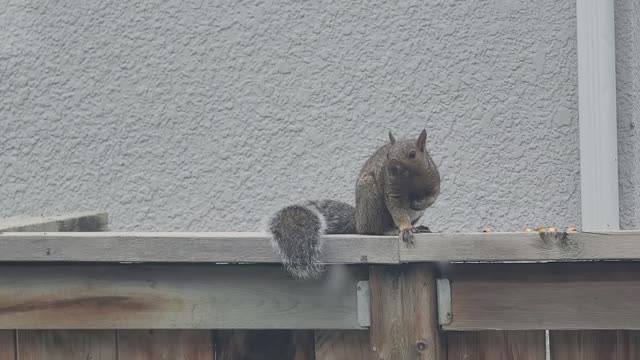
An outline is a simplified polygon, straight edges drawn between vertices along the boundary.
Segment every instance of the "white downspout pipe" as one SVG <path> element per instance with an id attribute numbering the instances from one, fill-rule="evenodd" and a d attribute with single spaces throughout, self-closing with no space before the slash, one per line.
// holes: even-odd
<path id="1" fill-rule="evenodd" d="M 580 155 L 582 231 L 596 231 L 619 230 L 618 158 L 616 99 L 615 40 L 614 13 L 614 0 L 576 0 L 577 16 L 577 45 L 578 67 Z"/>
<path id="2" fill-rule="evenodd" d="M 618 160 L 616 96 L 614 0 L 576 0 L 577 16 L 577 38 L 580 156 L 582 231 L 596 231 L 619 230 Z M 546 331 L 546 360 L 551 359 L 549 331 Z"/>

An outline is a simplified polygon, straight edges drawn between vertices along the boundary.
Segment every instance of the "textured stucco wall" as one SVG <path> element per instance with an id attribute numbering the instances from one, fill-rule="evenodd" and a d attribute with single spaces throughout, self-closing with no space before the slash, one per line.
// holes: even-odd
<path id="1" fill-rule="evenodd" d="M 278 207 L 300 199 L 326 197 L 352 201 L 355 177 L 368 154 L 385 141 L 387 128 L 395 130 L 397 136 L 416 135 L 424 126 L 429 130 L 428 146 L 443 175 L 442 196 L 423 221 L 437 231 L 476 230 L 485 225 L 508 231 L 526 225 L 579 225 L 579 153 L 577 123 L 577 77 L 574 1 L 340 1 L 85 1 L 71 2 L 0 0 L 0 216 L 94 209 L 109 210 L 114 230 L 257 230 L 261 219 Z"/>
<path id="2" fill-rule="evenodd" d="M 640 128 L 640 0 L 615 0 L 615 7 L 617 92 L 617 98 L 619 173 L 620 213 L 621 227 L 625 229 L 640 229 L 640 137 L 638 132 Z"/>

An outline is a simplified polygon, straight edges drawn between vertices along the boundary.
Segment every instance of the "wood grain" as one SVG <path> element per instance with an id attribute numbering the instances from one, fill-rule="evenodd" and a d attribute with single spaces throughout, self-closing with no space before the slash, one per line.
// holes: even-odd
<path id="1" fill-rule="evenodd" d="M 314 360 L 314 344 L 313 331 L 295 330 L 225 330 L 227 331 L 216 331 L 216 360 L 223 360 Z"/>
<path id="2" fill-rule="evenodd" d="M 608 233 L 586 233 L 552 234 L 526 233 L 416 234 L 416 245 L 407 249 L 402 243 L 399 247 L 397 236 L 331 235 L 323 237 L 325 241 L 323 262 L 330 264 L 342 263 L 349 264 L 393 264 L 409 262 L 478 261 L 527 261 L 531 262 L 587 260 L 640 260 L 640 232 L 620 231 Z M 118 232 L 88 233 L 84 232 L 28 233 L 5 232 L 0 235 L 0 261 L 142 262 L 210 262 L 233 263 L 279 263 L 280 259 L 271 247 L 268 233 L 143 233 Z"/>
<path id="3" fill-rule="evenodd" d="M 605 233 L 539 233 L 535 232 L 527 233 L 451 233 L 415 234 L 416 245 L 411 247 L 399 246 L 400 262 L 476 261 L 556 261 L 579 260 L 631 260 L 640 259 L 640 231 L 617 231 Z"/>
<path id="4" fill-rule="evenodd" d="M 50 265 L 44 266 L 0 265 L 0 327 L 7 329 L 300 329 L 358 329 L 356 285 L 358 281 L 366 279 L 368 269 L 349 266 L 345 266 L 340 279 L 323 279 L 312 281 L 296 281 L 288 277 L 282 268 L 276 265 L 180 265 Z"/>
<path id="5" fill-rule="evenodd" d="M 214 358 L 213 339 L 211 331 L 203 330 L 122 330 L 118 332 L 118 360 L 210 360 Z"/>
<path id="6" fill-rule="evenodd" d="M 446 333 L 447 343 L 447 360 L 478 360 L 479 358 L 477 343 L 477 332 L 470 331 L 462 332 L 451 331 Z"/>
<path id="7" fill-rule="evenodd" d="M 215 342 L 216 360 L 246 360 L 251 359 L 251 351 L 247 352 L 247 345 L 245 345 L 245 339 L 251 336 L 252 331 L 259 334 L 265 331 L 239 330 L 224 330 L 215 332 Z M 276 354 L 277 358 L 290 359 L 292 355 L 290 335 L 290 330 L 274 331 L 273 333 L 279 333 L 274 342 L 271 338 L 272 343 L 265 346 L 277 347 L 281 350 Z M 258 340 L 261 337 L 257 336 Z M 266 348 L 271 350 L 271 347 Z"/>
<path id="8" fill-rule="evenodd" d="M 390 359 L 394 356 L 398 359 L 410 359 L 409 355 L 417 355 L 417 351 L 411 346 L 409 339 L 410 335 L 402 322 L 402 281 L 400 269 L 394 266 L 371 266 L 369 282 L 371 294 L 371 317 L 370 340 L 374 357 L 381 360 Z"/>
<path id="9" fill-rule="evenodd" d="M 117 360 L 116 347 L 116 335 L 115 331 L 60 331 L 18 331 L 17 336 L 17 342 L 18 346 L 17 353 L 17 360 Z"/>
<path id="10" fill-rule="evenodd" d="M 640 356 L 640 331 L 591 330 L 584 330 L 582 331 L 554 331 L 550 332 L 551 354 L 553 360 L 637 360 Z"/>
<path id="11" fill-rule="evenodd" d="M 293 360 L 315 360 L 315 334 L 313 330 L 292 330 L 295 353 Z"/>
<path id="12" fill-rule="evenodd" d="M 640 359 L 640 331 L 617 330 L 617 342 L 616 346 L 617 350 L 617 360 L 623 360 Z"/>
<path id="13" fill-rule="evenodd" d="M 280 259 L 273 249 L 268 235 L 263 233 L 123 233 L 116 232 L 88 233 L 73 232 L 63 233 L 6 233 L 0 234 L 0 261 L 7 262 L 23 261 L 70 262 L 207 262 L 230 263 L 280 263 Z M 336 263 L 356 264 L 363 263 L 398 263 L 398 246 L 395 237 L 352 235 L 332 235 L 326 237 L 322 261 L 329 264 Z"/>
<path id="14" fill-rule="evenodd" d="M 79 231 L 87 232 L 88 231 L 106 231 L 108 226 L 108 217 L 107 213 L 101 212 L 84 212 L 80 213 L 70 213 L 53 216 L 34 216 L 30 217 L 24 216 L 17 216 L 0 219 L 0 232 L 58 232 L 62 231 L 66 232 Z"/>
<path id="15" fill-rule="evenodd" d="M 370 271 L 371 309 L 371 344 L 374 355 L 380 360 L 393 359 L 424 359 L 435 360 L 445 359 L 445 354 L 438 329 L 437 321 L 435 271 L 434 266 L 429 264 L 417 264 L 405 266 L 371 266 Z"/>
<path id="16" fill-rule="evenodd" d="M 320 330 L 315 332 L 315 360 L 368 360 L 373 359 L 369 338 L 369 332 L 357 330 Z"/>
<path id="17" fill-rule="evenodd" d="M 15 331 L 7 330 L 0 330 L 0 360 L 16 360 L 15 337 Z"/>
<path id="18" fill-rule="evenodd" d="M 551 355 L 554 360 L 617 360 L 616 348 L 617 346 L 616 331 L 552 331 L 550 335 L 551 351 Z"/>
<path id="19" fill-rule="evenodd" d="M 544 331 L 484 331 L 472 332 L 448 332 L 448 360 L 481 360 L 485 359 L 496 360 L 545 360 L 545 338 Z"/>
<path id="20" fill-rule="evenodd" d="M 640 263 L 635 262 L 625 263 L 612 263 L 522 264 L 467 264 L 454 266 L 446 276 L 451 280 L 452 321 L 442 326 L 446 330 L 484 330 L 607 329 L 640 329 L 640 309 L 637 305 L 637 300 L 640 296 Z"/>

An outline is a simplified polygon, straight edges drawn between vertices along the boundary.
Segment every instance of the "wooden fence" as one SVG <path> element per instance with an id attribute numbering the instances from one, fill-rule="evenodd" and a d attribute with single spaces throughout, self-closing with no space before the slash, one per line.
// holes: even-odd
<path id="1" fill-rule="evenodd" d="M 640 261 L 640 232 L 572 233 L 419 234 L 413 248 L 408 248 L 395 237 L 371 236 L 326 236 L 325 260 L 329 265 L 322 280 L 294 282 L 282 269 L 264 233 L 108 233 L 107 215 L 99 212 L 44 218 L 15 218 L 0 220 L 0 360 L 74 360 L 149 359 L 182 360 L 225 359 L 316 360 L 404 359 L 470 360 L 545 359 L 547 344 L 553 360 L 575 360 L 640 359 Z"/>

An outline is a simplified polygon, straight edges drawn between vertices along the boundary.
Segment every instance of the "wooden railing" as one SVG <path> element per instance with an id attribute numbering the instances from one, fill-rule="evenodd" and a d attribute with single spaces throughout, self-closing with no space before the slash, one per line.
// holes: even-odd
<path id="1" fill-rule="evenodd" d="M 187 359 L 357 360 L 362 359 L 545 359 L 545 345 L 550 348 L 552 359 L 640 359 L 640 317 L 640 245 L 640 232 L 586 233 L 523 233 L 417 234 L 415 246 L 408 247 L 393 236 L 334 235 L 325 237 L 325 262 L 329 264 L 322 280 L 294 281 L 283 271 L 265 233 L 135 233 L 107 232 L 107 216 L 103 213 L 84 213 L 45 218 L 11 218 L 0 222 L 0 360 L 11 359 Z"/>

